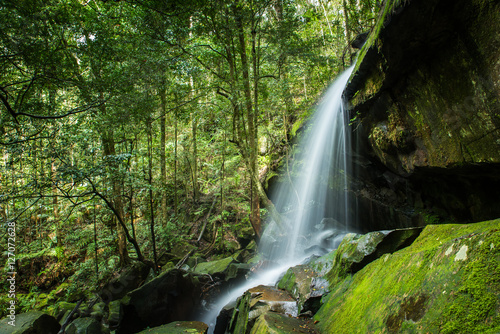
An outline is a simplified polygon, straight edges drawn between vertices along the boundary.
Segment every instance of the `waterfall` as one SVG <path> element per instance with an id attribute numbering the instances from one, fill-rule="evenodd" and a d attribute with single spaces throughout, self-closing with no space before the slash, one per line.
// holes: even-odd
<path id="1" fill-rule="evenodd" d="M 229 293 L 218 301 L 214 311 L 208 314 L 201 320 L 210 325 L 209 334 L 213 333 L 217 316 L 221 309 L 249 289 L 258 285 L 274 285 L 281 275 L 289 268 L 298 264 L 311 255 L 321 255 L 336 248 L 345 233 L 350 230 L 351 222 L 350 206 L 347 191 L 347 178 L 351 171 L 351 164 L 348 158 L 350 153 L 350 136 L 347 132 L 349 119 L 342 96 L 344 88 L 354 67 L 350 67 L 336 79 L 323 96 L 311 120 L 303 133 L 295 154 L 288 166 L 284 180 L 271 195 L 271 199 L 284 218 L 280 226 L 274 221 L 269 222 L 262 236 L 258 251 L 270 269 L 261 269 L 260 273 Z"/>
<path id="2" fill-rule="evenodd" d="M 349 121 L 342 96 L 344 88 L 352 71 L 352 67 L 340 75 L 325 93 L 316 110 L 309 125 L 305 130 L 299 144 L 298 151 L 283 178 L 288 179 L 288 183 L 283 181 L 271 195 L 272 201 L 288 223 L 283 229 L 274 222 L 270 222 L 263 235 L 259 249 L 260 253 L 269 261 L 296 263 L 312 253 L 332 250 L 336 245 L 335 236 L 348 230 L 351 225 L 347 192 L 347 178 L 351 171 L 349 156 L 351 149 L 350 136 L 346 133 Z"/>

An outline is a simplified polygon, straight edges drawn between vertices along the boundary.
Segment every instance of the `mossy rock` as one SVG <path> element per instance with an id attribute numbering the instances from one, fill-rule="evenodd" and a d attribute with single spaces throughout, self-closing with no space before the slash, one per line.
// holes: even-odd
<path id="1" fill-rule="evenodd" d="M 207 334 L 208 326 L 202 322 L 196 321 L 178 321 L 165 325 L 144 330 L 137 334 L 189 334 L 187 333 L 194 334 Z"/>
<path id="2" fill-rule="evenodd" d="M 251 304 L 251 293 L 247 291 L 238 299 L 237 304 L 233 311 L 231 319 L 229 323 L 229 333 L 245 333 L 247 328 L 248 322 L 248 315 L 250 310 Z"/>
<path id="3" fill-rule="evenodd" d="M 352 105 L 352 112 L 357 114 L 369 136 L 369 141 L 376 156 L 392 170 L 402 174 L 411 174 L 419 167 L 432 167 L 447 168 L 455 164 L 500 163 L 500 137 L 498 111 L 500 107 L 500 66 L 500 41 L 498 33 L 500 26 L 500 4 L 493 0 L 458 0 L 451 3 L 440 0 L 413 2 L 397 0 L 389 0 L 384 3 L 380 16 L 359 55 L 346 93 Z M 464 29 L 454 29 L 458 25 Z"/>
<path id="4" fill-rule="evenodd" d="M 250 332 L 250 334 L 291 334 L 289 333 L 319 334 L 320 332 L 316 329 L 314 324 L 311 321 L 304 319 L 293 318 L 276 313 L 269 312 L 260 316 Z"/>
<path id="5" fill-rule="evenodd" d="M 330 284 L 335 284 L 349 275 L 355 273 L 360 270 L 369 263 L 386 253 L 390 253 L 407 246 L 413 242 L 421 232 L 422 228 L 411 228 L 407 229 L 400 229 L 388 231 L 380 231 L 372 232 L 362 235 L 350 233 L 345 236 L 335 253 L 335 257 L 330 270 L 326 276 Z M 318 262 L 318 265 L 322 262 Z"/>
<path id="6" fill-rule="evenodd" d="M 123 317 L 123 312 L 121 304 L 121 301 L 117 300 L 109 303 L 108 308 L 109 308 L 108 319 L 108 323 L 110 328 L 113 329 L 117 327 L 120 323 Z"/>
<path id="7" fill-rule="evenodd" d="M 196 250 L 197 248 L 196 246 L 192 245 L 186 241 L 181 241 L 173 246 L 170 252 L 170 253 L 177 258 L 181 259 L 187 254 L 191 252 Z"/>
<path id="8" fill-rule="evenodd" d="M 316 277 L 316 272 L 308 265 L 300 265 L 288 269 L 284 276 L 278 283 L 278 288 L 283 289 L 287 291 L 297 300 L 298 306 L 298 314 L 302 311 L 305 301 L 310 298 L 314 288 L 311 287 L 313 279 Z"/>
<path id="9" fill-rule="evenodd" d="M 353 275 L 349 275 L 338 283 L 324 300 L 324 304 L 314 318 L 318 321 L 318 328 L 325 333 L 334 333 L 338 332 L 355 333 L 380 332 L 395 333 L 500 333 L 500 219 L 481 223 L 465 225 L 428 225 L 413 244 L 392 254 L 386 254 L 369 264 Z"/>
<path id="10" fill-rule="evenodd" d="M 251 268 L 251 264 L 241 263 L 231 263 L 227 269 L 226 271 L 225 280 L 228 281 L 234 279 L 243 279 L 248 272 L 249 272 Z"/>
<path id="11" fill-rule="evenodd" d="M 57 334 L 61 326 L 60 325 L 55 318 L 45 313 L 38 311 L 30 311 L 30 312 L 19 314 L 15 316 L 15 327 L 8 323 L 13 320 L 8 317 L 0 320 L 0 333 L 5 334 Z"/>
<path id="12" fill-rule="evenodd" d="M 58 303 L 57 302 L 56 307 L 54 313 L 55 313 L 55 317 L 58 319 L 60 319 L 68 312 L 70 312 L 75 308 L 76 304 L 77 303 L 70 303 L 62 301 Z"/>
<path id="13" fill-rule="evenodd" d="M 119 276 L 115 278 L 110 281 L 104 286 L 100 292 L 100 296 L 104 301 L 108 302 L 120 299 L 124 297 L 128 292 L 133 290 L 139 287 L 146 279 L 150 271 L 150 268 L 147 264 L 137 261 L 122 271 Z"/>
<path id="14" fill-rule="evenodd" d="M 220 260 L 198 263 L 196 267 L 194 268 L 193 272 L 197 274 L 207 274 L 211 275 L 216 274 L 225 274 L 231 264 L 235 262 L 234 257 L 228 257 Z"/>
<path id="15" fill-rule="evenodd" d="M 87 318 L 79 318 L 70 323 L 65 331 L 68 334 L 103 334 L 104 332 L 101 326 L 100 322 L 93 318 L 85 317 Z"/>

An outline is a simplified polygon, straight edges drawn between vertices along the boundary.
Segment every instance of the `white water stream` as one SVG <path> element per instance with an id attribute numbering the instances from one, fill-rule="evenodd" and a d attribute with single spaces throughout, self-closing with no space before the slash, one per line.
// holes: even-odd
<path id="1" fill-rule="evenodd" d="M 209 334 L 213 333 L 217 316 L 224 306 L 233 301 L 247 290 L 258 285 L 275 285 L 277 281 L 287 269 L 300 263 L 313 254 L 320 255 L 336 248 L 342 237 L 350 228 L 350 205 L 347 192 L 347 176 L 350 172 L 351 166 L 349 155 L 351 148 L 347 129 L 349 120 L 342 95 L 353 68 L 353 66 L 340 75 L 325 93 L 302 137 L 298 150 L 285 176 L 289 182 L 282 182 L 278 189 L 271 194 L 271 199 L 286 222 L 284 227 L 279 227 L 274 221 L 270 221 L 263 234 L 259 247 L 259 252 L 263 259 L 273 264 L 273 268 L 265 270 L 219 299 L 211 312 L 207 313 L 201 321 L 209 324 Z"/>

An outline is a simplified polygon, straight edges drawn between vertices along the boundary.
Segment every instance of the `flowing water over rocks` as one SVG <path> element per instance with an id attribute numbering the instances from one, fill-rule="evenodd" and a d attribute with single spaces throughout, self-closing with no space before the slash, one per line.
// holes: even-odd
<path id="1" fill-rule="evenodd" d="M 214 333 L 216 319 L 222 308 L 251 288 L 261 285 L 274 285 L 287 269 L 299 264 L 309 257 L 323 255 L 335 248 L 350 229 L 352 213 L 352 207 L 347 194 L 348 176 L 351 172 L 351 164 L 349 157 L 351 146 L 349 137 L 346 133 L 349 121 L 342 95 L 345 86 L 352 72 L 352 66 L 339 76 L 327 91 L 319 104 L 309 125 L 303 132 L 301 141 L 292 163 L 287 172 L 288 182 L 283 182 L 270 197 L 283 218 L 285 227 L 273 221 L 269 222 L 262 236 L 259 248 L 261 262 L 267 263 L 267 269 L 262 269 L 242 285 L 223 296 L 212 309 L 202 320 L 210 326 L 209 333 Z M 288 308 L 290 314 L 297 315 L 296 306 L 292 307 L 286 303 L 280 306 Z"/>

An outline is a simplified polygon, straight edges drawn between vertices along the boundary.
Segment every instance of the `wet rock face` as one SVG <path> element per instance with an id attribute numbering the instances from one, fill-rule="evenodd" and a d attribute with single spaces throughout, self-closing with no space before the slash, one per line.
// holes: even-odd
<path id="1" fill-rule="evenodd" d="M 493 204 L 492 198 L 498 202 L 500 196 L 500 50 L 500 2 L 491 0 L 458 0 L 402 1 L 390 0 L 385 2 L 382 15 L 361 51 L 345 95 L 349 98 L 351 115 L 357 119 L 358 153 L 368 161 L 358 162 L 362 180 L 357 189 L 357 196 L 364 212 L 371 211 L 364 219 L 377 226 L 362 226 L 366 229 L 381 228 L 383 215 L 390 215 L 390 228 L 408 226 L 423 222 L 413 211 L 430 210 L 442 218 L 462 222 L 479 221 L 500 217 L 500 206 Z M 384 178 L 388 172 L 404 179 L 398 185 Z"/>

